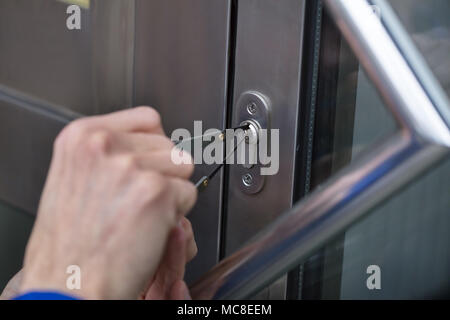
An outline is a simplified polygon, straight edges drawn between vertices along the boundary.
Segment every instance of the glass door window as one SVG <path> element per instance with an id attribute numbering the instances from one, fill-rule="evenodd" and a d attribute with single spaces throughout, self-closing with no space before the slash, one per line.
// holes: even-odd
<path id="1" fill-rule="evenodd" d="M 450 159 L 432 169 L 419 179 L 396 193 L 385 202 L 371 211 L 369 215 L 312 256 L 301 268 L 303 276 L 299 297 L 306 299 L 413 299 L 450 297 L 450 196 Z M 385 107 L 376 90 L 329 16 L 325 13 L 322 24 L 321 62 L 322 74 L 319 70 L 318 101 L 314 137 L 314 156 L 312 164 L 312 190 L 344 167 L 353 163 L 363 151 L 372 148 L 374 144 L 387 138 L 399 128 L 391 113 Z M 449 94 L 450 61 L 448 56 L 450 40 L 450 6 L 448 1 L 431 1 L 433 2 L 392 0 L 390 3 L 444 91 Z M 381 273 L 381 289 L 368 289 L 367 282 L 370 266 L 379 266 Z M 331 80 L 327 74 L 331 69 L 336 76 Z"/>

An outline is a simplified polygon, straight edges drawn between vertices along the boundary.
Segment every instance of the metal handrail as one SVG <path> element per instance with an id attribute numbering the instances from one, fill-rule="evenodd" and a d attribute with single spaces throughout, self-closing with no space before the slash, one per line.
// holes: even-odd
<path id="1" fill-rule="evenodd" d="M 280 217 L 276 222 L 266 228 L 247 245 L 231 256 L 221 262 L 208 272 L 190 289 L 194 299 L 239 299 L 248 297 L 257 292 L 306 259 L 316 250 L 360 219 L 372 208 L 407 183 L 448 155 L 450 151 L 450 140 L 449 121 L 433 102 L 437 101 L 425 88 L 400 48 L 385 25 L 372 11 L 372 2 L 365 0 L 325 0 L 326 6 L 379 92 L 399 123 L 401 129 L 384 142 L 373 147 L 321 187 Z"/>

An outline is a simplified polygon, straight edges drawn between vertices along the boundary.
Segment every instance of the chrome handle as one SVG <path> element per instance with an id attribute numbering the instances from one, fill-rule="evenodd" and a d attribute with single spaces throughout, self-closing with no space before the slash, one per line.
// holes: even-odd
<path id="1" fill-rule="evenodd" d="M 314 251 L 362 217 L 374 206 L 450 153 L 450 119 L 443 110 L 449 110 L 448 102 L 435 87 L 431 93 L 421 81 L 426 66 L 420 65 L 421 75 L 404 55 L 401 43 L 392 38 L 390 30 L 374 15 L 371 5 L 377 3 L 387 8 L 384 0 L 371 1 L 363 0 L 325 0 L 326 6 L 333 16 L 338 26 L 379 91 L 384 101 L 400 123 L 401 130 L 393 135 L 388 140 L 361 156 L 322 187 L 307 197 L 257 236 L 254 240 L 234 254 L 217 265 L 190 288 L 194 299 L 237 299 L 249 297 L 307 258 Z M 403 29 L 396 29 L 397 35 L 407 36 Z M 426 78 L 433 78 L 428 73 Z M 390 15 L 386 20 L 393 19 Z"/>

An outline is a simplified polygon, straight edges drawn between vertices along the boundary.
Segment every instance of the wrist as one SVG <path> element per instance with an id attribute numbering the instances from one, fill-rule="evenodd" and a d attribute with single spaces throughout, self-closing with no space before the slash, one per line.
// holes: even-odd
<path id="1" fill-rule="evenodd" d="M 53 292 L 84 299 L 96 300 L 105 299 L 106 297 L 102 288 L 96 281 L 86 281 L 86 282 L 74 287 L 70 280 L 70 274 L 61 273 L 53 273 L 49 272 L 47 274 L 32 272 L 25 272 L 24 277 L 19 290 L 20 295 L 32 292 Z"/>

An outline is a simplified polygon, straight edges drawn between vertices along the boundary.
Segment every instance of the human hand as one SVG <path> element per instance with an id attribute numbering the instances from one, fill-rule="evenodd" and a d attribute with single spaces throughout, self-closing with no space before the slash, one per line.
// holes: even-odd
<path id="1" fill-rule="evenodd" d="M 26 251 L 21 291 L 40 290 L 57 290 L 90 299 L 135 299 L 147 281 L 153 277 L 164 254 L 169 233 L 176 227 L 177 223 L 194 205 L 197 193 L 194 185 L 187 180 L 193 172 L 192 158 L 185 152 L 182 157 L 189 157 L 190 164 L 175 165 L 171 160 L 172 143 L 164 134 L 158 113 L 149 107 L 141 107 L 111 114 L 80 119 L 67 126 L 55 141 L 53 158 L 41 200 L 34 229 Z M 72 291 L 66 287 L 66 269 L 72 265 L 80 266 L 81 274 L 81 289 Z"/>
<path id="2" fill-rule="evenodd" d="M 0 300 L 10 300 L 14 298 L 19 295 L 22 279 L 23 273 L 21 269 L 14 277 L 10 279 L 10 280 L 4 289 L 1 295 L 0 296 Z"/>
<path id="3" fill-rule="evenodd" d="M 185 265 L 195 257 L 198 251 L 190 221 L 184 217 L 180 221 L 177 227 L 173 229 L 168 241 L 168 244 L 161 262 L 156 273 L 152 278 L 147 288 L 139 298 L 147 300 L 187 300 L 191 299 L 189 290 L 183 280 L 185 271 Z M 21 269 L 8 283 L 0 296 L 0 300 L 10 300 L 19 295 L 23 273 Z"/>
<path id="4" fill-rule="evenodd" d="M 140 298 L 147 300 L 191 300 L 190 294 L 185 282 L 183 281 L 186 264 L 194 258 L 197 253 L 197 248 L 191 224 L 186 218 L 182 218 L 178 226 L 172 231 L 164 257 L 155 275 L 150 281 L 147 289 Z"/>

